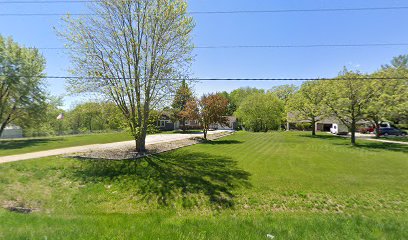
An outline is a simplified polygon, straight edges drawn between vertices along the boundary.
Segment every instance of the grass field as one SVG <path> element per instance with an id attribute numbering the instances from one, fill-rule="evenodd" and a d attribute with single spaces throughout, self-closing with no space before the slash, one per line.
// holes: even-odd
<path id="1" fill-rule="evenodd" d="M 408 146 L 402 145 L 359 141 L 358 147 L 351 147 L 348 139 L 327 136 L 312 137 L 305 133 L 250 133 L 240 132 L 233 135 L 211 143 L 197 145 L 135 162 L 67 159 L 54 157 L 0 165 L 0 202 L 5 206 L 18 206 L 36 209 L 32 214 L 15 213 L 4 209 L 0 210 L 0 239 L 214 239 L 267 239 L 267 233 L 278 239 L 408 239 Z"/>
<path id="2" fill-rule="evenodd" d="M 383 137 L 379 139 L 388 140 L 395 141 L 404 142 L 408 142 L 408 138 L 407 136 L 403 137 L 396 137 L 392 136 L 394 137 Z"/>
<path id="3" fill-rule="evenodd" d="M 133 140 L 129 133 L 123 132 L 119 133 L 108 133 L 94 134 L 73 136 L 57 137 L 36 138 L 30 139 L 1 140 L 0 141 L 0 156 L 5 156 L 10 155 L 27 153 L 54 149 L 86 145 L 95 144 L 99 144 L 115 142 Z"/>

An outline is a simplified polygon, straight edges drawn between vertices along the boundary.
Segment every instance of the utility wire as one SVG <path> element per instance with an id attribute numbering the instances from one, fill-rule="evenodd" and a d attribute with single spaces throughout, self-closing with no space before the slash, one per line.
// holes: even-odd
<path id="1" fill-rule="evenodd" d="M 372 11 L 395 10 L 408 10 L 408 6 L 401 6 L 399 7 L 372 7 L 350 8 L 327 8 L 305 9 L 287 9 L 265 10 L 242 10 L 220 11 L 193 11 L 188 13 L 195 15 L 222 14 L 261 14 L 284 13 L 293 13 L 330 12 L 339 12 L 362 11 Z M 66 15 L 69 13 L 0 13 L 0 16 L 53 16 L 61 16 Z M 101 14 L 87 13 L 70 13 L 68 14 L 74 16 L 95 16 Z M 22 1 L 12 3 L 49 3 L 54 1 L 41 2 L 37 2 L 29 1 L 26 2 Z M 0 2 L 0 4 L 9 4 L 12 2 Z M 95 2 L 93 1 L 82 1 L 85 2 Z M 58 1 L 61 2 L 67 2 L 65 1 Z"/>
<path id="2" fill-rule="evenodd" d="M 181 81 L 185 80 L 196 81 L 320 81 L 318 80 L 324 81 L 347 80 L 407 80 L 407 77 L 369 77 L 349 78 L 336 77 L 332 78 L 190 78 L 192 79 L 178 78 L 158 79 L 156 80 L 169 81 Z M 16 76 L 0 75 L 0 77 L 15 77 L 32 78 L 55 79 L 74 79 L 97 80 L 131 80 L 136 78 L 120 77 L 122 78 L 116 77 L 91 77 L 69 76 Z"/>
<path id="3" fill-rule="evenodd" d="M 323 47 L 321 48 L 340 47 L 381 47 L 404 46 L 408 46 L 408 43 L 363 43 L 359 44 L 314 44 L 306 45 L 308 44 L 294 45 L 229 45 L 207 46 L 197 46 L 193 49 L 239 49 L 246 48 L 250 49 L 263 48 L 318 48 Z M 47 50 L 67 50 L 74 49 L 76 48 L 53 47 L 29 47 L 30 49 Z"/>
<path id="4" fill-rule="evenodd" d="M 52 4 L 57 3 L 55 4 L 62 3 L 88 3 L 95 2 L 99 2 L 101 1 L 93 0 L 46 0 L 42 1 L 0 1 L 0 4 Z"/>

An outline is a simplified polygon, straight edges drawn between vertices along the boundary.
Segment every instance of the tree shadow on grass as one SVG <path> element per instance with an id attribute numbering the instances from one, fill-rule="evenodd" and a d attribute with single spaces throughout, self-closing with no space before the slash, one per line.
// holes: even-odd
<path id="1" fill-rule="evenodd" d="M 80 160 L 83 164 L 81 168 L 76 172 L 76 176 L 85 182 L 115 182 L 131 188 L 136 188 L 142 199 L 149 203 L 154 202 L 161 206 L 167 206 L 180 203 L 183 207 L 187 208 L 197 206 L 203 204 L 203 196 L 205 197 L 204 202 L 210 203 L 211 206 L 221 208 L 229 208 L 234 206 L 234 195 L 233 190 L 243 187 L 251 187 L 249 180 L 250 174 L 247 172 L 238 168 L 236 162 L 228 158 L 202 153 L 169 153 L 137 160 L 129 161 L 87 160 Z"/>
<path id="2" fill-rule="evenodd" d="M 399 152 L 408 153 L 408 145 L 394 143 L 376 142 L 368 142 L 364 141 L 366 142 L 358 142 L 356 146 L 355 147 L 357 148 L 364 149 L 372 151 L 375 151 L 386 150 Z"/>
<path id="3" fill-rule="evenodd" d="M 51 139 L 45 138 L 43 139 L 37 139 L 17 140 L 1 140 L 0 143 L 0 150 L 10 150 L 19 149 L 41 145 L 45 145 L 51 142 L 59 141 L 61 139 L 53 138 L 49 138 Z"/>
<path id="4" fill-rule="evenodd" d="M 363 149 L 371 151 L 377 151 L 386 150 L 399 152 L 408 153 L 408 145 L 394 143 L 378 142 L 371 141 L 360 139 L 357 138 L 357 144 L 353 147 L 359 149 Z M 339 146 L 347 146 L 352 147 L 350 142 L 350 138 L 331 135 L 318 135 L 314 136 L 308 135 L 299 135 L 302 137 L 317 139 L 328 140 L 337 140 L 337 142 L 332 144 L 334 145 Z"/>
<path id="5" fill-rule="evenodd" d="M 242 142 L 243 141 L 233 140 L 217 140 L 213 141 L 209 140 L 204 140 L 203 139 L 202 144 L 219 145 L 224 145 L 237 144 L 241 144 Z"/>
<path id="6" fill-rule="evenodd" d="M 322 135 L 317 134 L 317 135 L 314 136 L 310 134 L 311 135 L 299 135 L 300 137 L 316 139 L 329 140 L 336 140 L 343 139 L 343 141 L 349 138 L 345 137 L 341 137 L 333 135 L 326 134 Z"/>

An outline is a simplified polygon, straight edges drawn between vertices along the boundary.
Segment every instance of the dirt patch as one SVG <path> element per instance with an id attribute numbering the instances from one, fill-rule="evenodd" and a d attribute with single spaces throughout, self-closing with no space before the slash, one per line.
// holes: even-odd
<path id="1" fill-rule="evenodd" d="M 208 140 L 204 140 L 203 138 L 199 137 L 195 137 L 187 139 L 159 143 L 147 145 L 147 153 L 140 153 L 136 152 L 134 148 L 124 147 L 126 148 L 120 148 L 92 151 L 67 155 L 65 157 L 71 157 L 83 159 L 93 159 L 116 160 L 128 160 L 140 158 L 173 150 L 197 144 L 218 139 L 232 134 L 232 132 L 221 132 L 223 133 L 212 134 L 207 136 Z"/>
<path id="2" fill-rule="evenodd" d="M 27 214 L 37 211 L 39 210 L 35 208 L 29 208 L 31 207 L 24 206 L 24 204 L 19 202 L 13 201 L 6 201 L 3 205 L 3 207 L 9 211 L 18 213 Z"/>

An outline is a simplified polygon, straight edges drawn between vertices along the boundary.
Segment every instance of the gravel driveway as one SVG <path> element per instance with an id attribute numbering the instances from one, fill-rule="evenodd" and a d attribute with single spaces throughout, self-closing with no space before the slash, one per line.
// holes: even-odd
<path id="1" fill-rule="evenodd" d="M 131 147 L 135 145 L 135 141 L 126 141 L 124 142 L 120 142 L 104 144 L 98 144 L 81 146 L 65 148 L 43 151 L 23 154 L 15 155 L 0 157 L 0 164 L 3 163 L 12 162 L 31 159 L 40 158 L 59 155 L 70 154 L 84 152 L 93 151 L 122 148 Z M 146 139 L 146 146 L 153 144 L 182 140 L 191 138 L 192 137 L 198 137 L 204 135 L 201 133 L 195 133 L 191 134 L 166 134 L 148 135 Z M 214 131 L 208 132 L 209 135 L 224 132 L 230 130 L 218 130 Z"/>

